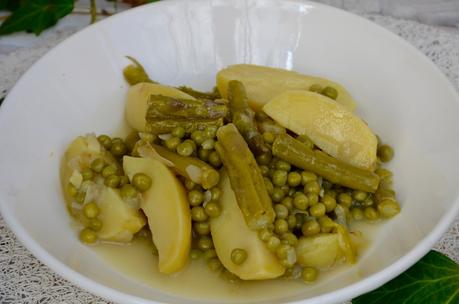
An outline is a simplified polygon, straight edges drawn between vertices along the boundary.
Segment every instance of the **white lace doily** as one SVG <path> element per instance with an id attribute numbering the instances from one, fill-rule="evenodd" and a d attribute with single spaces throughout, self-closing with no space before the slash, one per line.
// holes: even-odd
<path id="1" fill-rule="evenodd" d="M 80 289 L 62 278 L 40 262 L 19 243 L 0 215 L 0 303 L 109 303 Z M 364 15 L 369 19 L 387 28 L 408 41 L 435 62 L 452 83 L 459 89 L 459 30 L 451 31 L 414 22 L 377 15 Z M 48 50 L 71 33 L 67 32 L 58 32 L 52 39 L 48 40 L 42 45 L 34 49 L 20 50 L 11 54 L 0 61 L 0 98 L 4 95 L 14 84 L 22 73 L 34 62 Z M 437 244 L 435 248 L 459 262 L 459 217 L 450 229 Z"/>

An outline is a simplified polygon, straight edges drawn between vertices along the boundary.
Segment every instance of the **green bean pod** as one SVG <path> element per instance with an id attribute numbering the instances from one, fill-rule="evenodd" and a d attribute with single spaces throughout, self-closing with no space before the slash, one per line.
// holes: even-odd
<path id="1" fill-rule="evenodd" d="M 215 147 L 228 173 L 233 191 L 235 192 L 238 204 L 244 216 L 246 222 L 250 228 L 256 230 L 274 222 L 275 213 L 272 207 L 272 203 L 265 186 L 263 177 L 254 157 L 245 141 L 234 124 L 229 124 L 220 128 L 217 132 L 218 142 Z"/>
<path id="2" fill-rule="evenodd" d="M 157 134 L 171 133 L 175 128 L 179 127 L 184 128 L 185 132 L 190 133 L 196 130 L 203 130 L 208 127 L 218 128 L 222 126 L 224 122 L 224 118 L 217 118 L 219 119 L 203 120 L 180 120 L 170 119 L 164 120 L 146 121 L 146 132 Z"/>
<path id="3" fill-rule="evenodd" d="M 286 134 L 279 134 L 273 144 L 272 151 L 274 156 L 278 157 L 300 168 L 311 171 L 325 178 L 333 183 L 345 186 L 354 189 L 370 192 L 375 192 L 378 187 L 380 179 L 375 173 L 352 166 L 336 159 L 318 150 L 311 150 L 303 143 Z"/>

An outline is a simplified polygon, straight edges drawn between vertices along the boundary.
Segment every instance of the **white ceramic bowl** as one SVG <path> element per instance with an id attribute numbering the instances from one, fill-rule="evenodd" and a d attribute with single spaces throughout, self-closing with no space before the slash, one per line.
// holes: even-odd
<path id="1" fill-rule="evenodd" d="M 390 167 L 395 171 L 395 184 L 402 207 L 401 215 L 380 226 L 370 247 L 353 268 L 340 273 L 334 278 L 280 298 L 270 298 L 271 302 L 331 303 L 345 300 L 376 288 L 408 268 L 428 251 L 452 222 L 458 209 L 459 98 L 452 86 L 433 64 L 416 50 L 396 36 L 364 19 L 333 8 L 309 2 L 289 0 L 213 0 L 183 1 L 165 1 L 131 10 L 98 23 L 74 35 L 48 53 L 27 72 L 8 95 L 0 110 L 0 205 L 3 216 L 22 243 L 37 257 L 55 271 L 77 285 L 107 299 L 122 303 L 184 302 L 183 295 L 166 293 L 143 285 L 118 272 L 97 258 L 93 251 L 79 243 L 70 225 L 59 186 L 59 160 L 70 139 L 87 132 L 112 133 L 119 129 L 123 116 L 123 104 L 127 86 L 120 71 L 127 63 L 124 55 L 130 55 L 140 60 L 154 79 L 172 85 L 186 84 L 207 90 L 213 86 L 216 72 L 227 65 L 237 63 L 251 63 L 285 68 L 333 79 L 343 84 L 358 101 L 358 112 L 380 136 L 395 147 L 396 156 Z"/>

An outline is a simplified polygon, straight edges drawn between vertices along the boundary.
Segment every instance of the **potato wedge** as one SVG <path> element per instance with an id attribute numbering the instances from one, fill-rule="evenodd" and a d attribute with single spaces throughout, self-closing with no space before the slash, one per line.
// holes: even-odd
<path id="1" fill-rule="evenodd" d="M 259 280 L 275 278 L 280 276 L 284 273 L 285 269 L 280 263 L 274 254 L 269 251 L 266 246 L 258 237 L 257 233 L 248 227 L 236 200 L 236 197 L 231 187 L 228 175 L 224 172 L 222 176 L 220 187 L 222 190 L 222 197 L 220 201 L 222 209 L 222 213 L 219 217 L 211 219 L 211 231 L 214 243 L 215 249 L 220 260 L 226 269 L 244 280 Z M 231 252 L 236 248 L 240 248 L 246 250 L 248 254 L 246 261 L 240 265 L 234 264 L 231 260 Z"/>
<path id="2" fill-rule="evenodd" d="M 308 90 L 312 84 L 318 84 L 324 87 L 329 86 L 335 88 L 338 92 L 337 102 L 352 112 L 355 108 L 356 104 L 354 100 L 344 87 L 337 83 L 327 79 L 305 75 L 292 71 L 282 69 L 246 64 L 230 65 L 217 73 L 217 86 L 222 97 L 227 98 L 228 86 L 229 81 L 234 80 L 239 80 L 245 85 L 250 104 L 254 109 L 259 110 L 274 97 L 288 90 Z"/>
<path id="3" fill-rule="evenodd" d="M 368 126 L 358 117 L 344 107 L 325 96 L 313 92 L 305 91 L 287 91 L 275 97 L 263 107 L 264 112 L 274 119 L 277 123 L 299 135 L 306 135 L 320 148 L 325 152 L 342 161 L 357 167 L 368 170 L 373 170 L 376 164 L 377 158 L 376 154 L 377 146 L 377 138 Z"/>
<path id="4" fill-rule="evenodd" d="M 127 122 L 133 128 L 138 131 L 145 132 L 146 121 L 145 119 L 148 106 L 148 100 L 150 95 L 161 95 L 175 98 L 192 99 L 194 100 L 195 98 L 179 90 L 172 87 L 151 83 L 139 83 L 129 88 L 126 105 L 125 113 Z"/>
<path id="5" fill-rule="evenodd" d="M 123 164 L 125 172 L 130 179 L 137 173 L 143 173 L 149 176 L 152 180 L 152 184 L 151 188 L 142 194 L 143 199 L 141 203 L 141 207 L 147 217 L 154 243 L 158 249 L 159 257 L 159 272 L 169 274 L 178 271 L 184 267 L 188 261 L 191 242 L 191 220 L 190 211 L 184 187 L 172 172 L 172 171 L 159 161 L 154 159 L 139 158 L 124 156 L 123 160 Z"/>

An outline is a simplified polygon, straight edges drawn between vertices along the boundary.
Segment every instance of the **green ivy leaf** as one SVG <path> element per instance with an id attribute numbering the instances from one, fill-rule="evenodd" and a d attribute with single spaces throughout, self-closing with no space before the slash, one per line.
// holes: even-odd
<path id="1" fill-rule="evenodd" d="M 72 0 L 28 0 L 21 3 L 20 7 L 11 14 L 0 26 L 0 35 L 4 35 L 19 31 L 23 31 L 32 32 L 38 35 L 44 30 L 51 26 L 55 25 L 57 21 L 68 14 L 73 11 L 74 1 Z"/>
<path id="2" fill-rule="evenodd" d="M 358 297 L 351 302 L 354 304 L 413 304 L 455 304 L 459 303 L 459 265 L 444 255 L 436 251 L 431 251 L 425 256 L 409 269 L 391 281 L 379 288 L 373 291 Z"/>
<path id="3" fill-rule="evenodd" d="M 21 2 L 25 2 L 23 0 L 19 1 L 20 0 L 0 0 L 0 10 L 14 11 L 19 8 L 19 7 L 21 4 Z"/>

